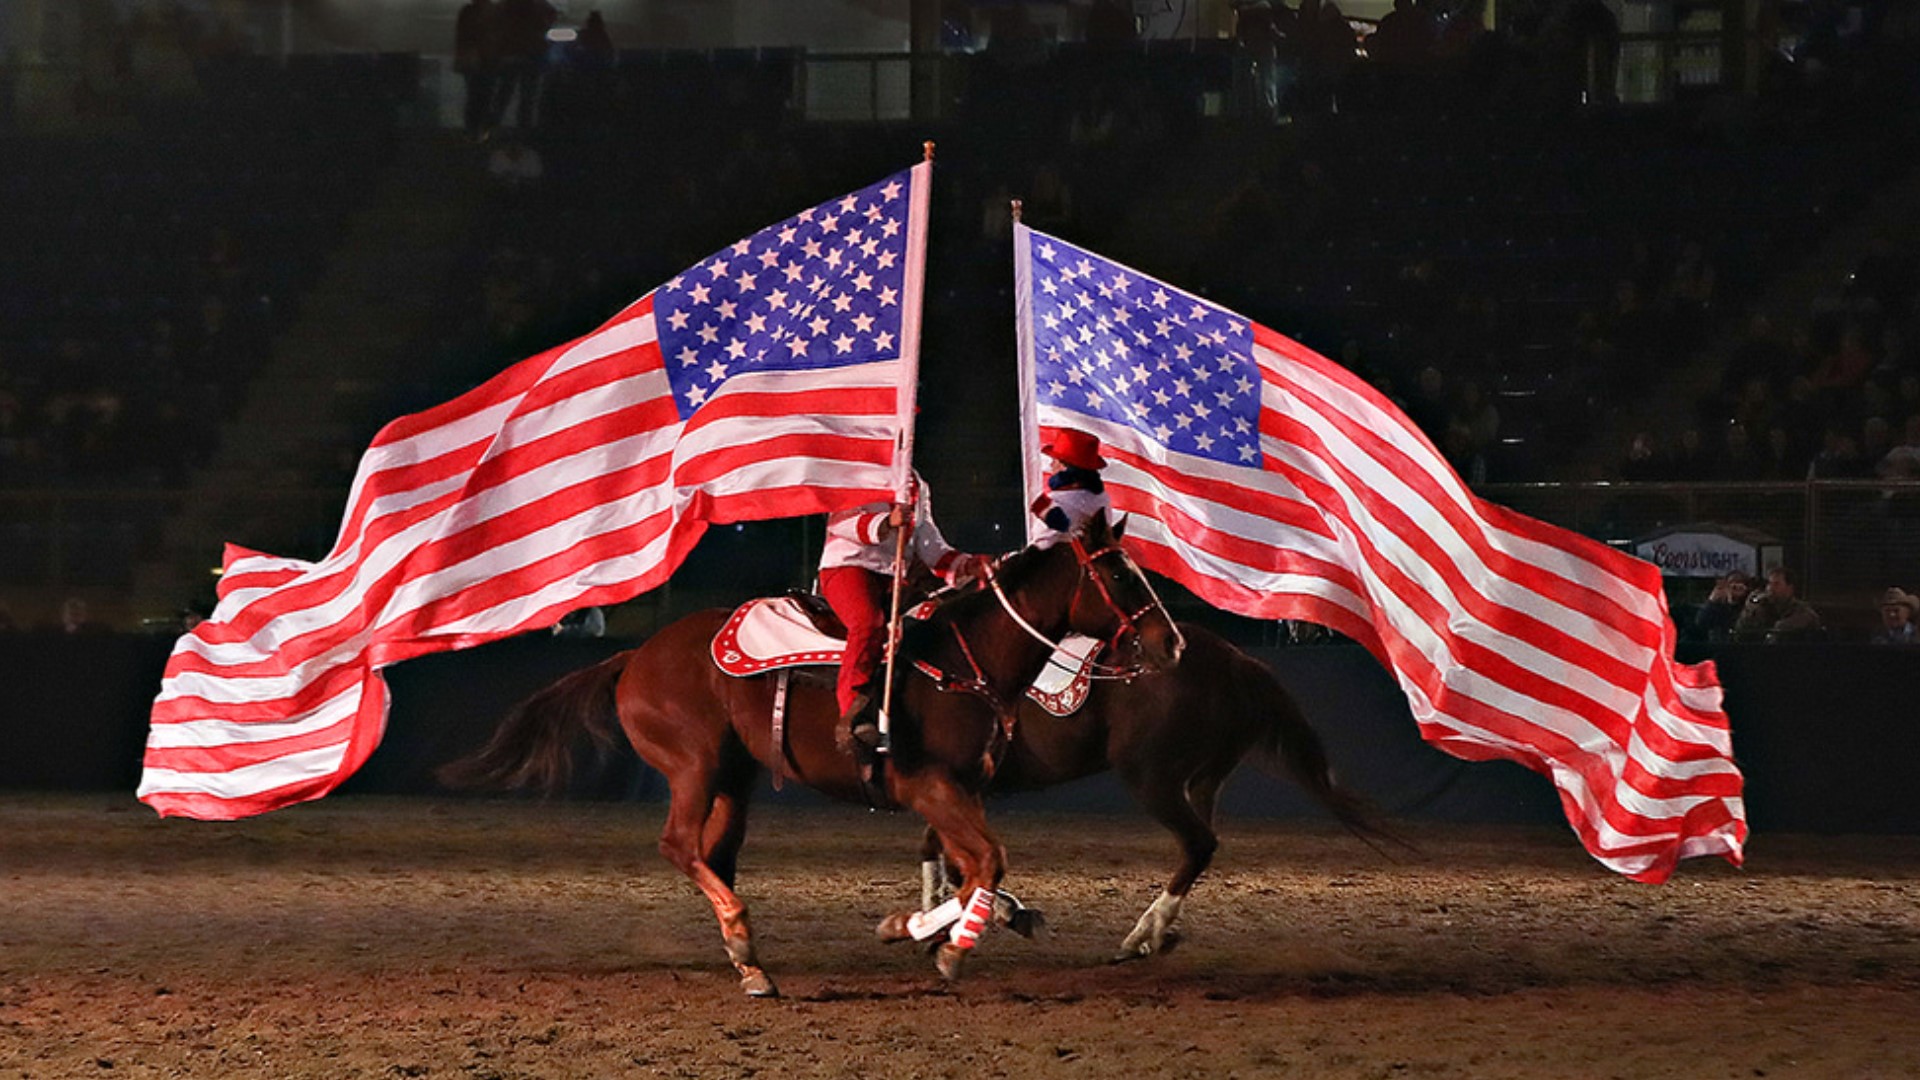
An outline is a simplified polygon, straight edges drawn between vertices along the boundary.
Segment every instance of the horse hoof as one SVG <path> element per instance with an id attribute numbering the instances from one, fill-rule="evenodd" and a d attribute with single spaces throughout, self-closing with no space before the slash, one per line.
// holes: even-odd
<path id="1" fill-rule="evenodd" d="M 1120 964 L 1147 958 L 1153 955 L 1154 950 L 1150 941 L 1143 941 L 1137 944 L 1123 943 L 1119 951 L 1108 959 L 1110 964 Z"/>
<path id="2" fill-rule="evenodd" d="M 751 998 L 778 998 L 780 993 L 776 985 L 764 971 L 753 971 L 742 975 L 741 983 L 743 991 Z"/>
<path id="3" fill-rule="evenodd" d="M 1012 913 L 1006 921 L 1006 927 L 1013 932 L 1025 938 L 1032 939 L 1045 927 L 1045 915 L 1038 910 L 1031 908 L 1022 908 Z"/>
<path id="4" fill-rule="evenodd" d="M 910 939 L 912 935 L 907 928 L 911 912 L 893 912 L 884 917 L 876 927 L 876 936 L 882 943 L 894 943 Z"/>
<path id="5" fill-rule="evenodd" d="M 960 948 L 949 943 L 941 946 L 936 956 L 936 967 L 940 975 L 949 982 L 958 980 L 962 972 L 965 960 L 970 950 Z"/>

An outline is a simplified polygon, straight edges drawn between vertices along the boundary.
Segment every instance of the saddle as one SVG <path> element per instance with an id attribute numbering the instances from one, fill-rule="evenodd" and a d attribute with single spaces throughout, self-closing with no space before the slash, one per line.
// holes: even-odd
<path id="1" fill-rule="evenodd" d="M 710 644 L 713 661 L 725 675 L 744 678 L 805 666 L 839 664 L 844 647 L 845 629 L 822 597 L 796 590 L 780 596 L 752 600 L 736 608 Z M 1100 651 L 1101 642 L 1074 634 L 1064 640 L 1026 696 L 1054 716 L 1068 717 L 1084 705 L 1091 688 L 1090 673 Z"/>

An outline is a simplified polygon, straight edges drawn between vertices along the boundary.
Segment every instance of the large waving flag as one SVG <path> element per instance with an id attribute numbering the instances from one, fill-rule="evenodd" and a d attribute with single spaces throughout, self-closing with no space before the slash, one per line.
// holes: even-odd
<path id="1" fill-rule="evenodd" d="M 385 427 L 360 462 L 337 543 L 315 564 L 229 548 L 215 612 L 175 645 L 155 704 L 139 797 L 161 813 L 212 819 L 236 818 L 323 796 L 356 770 L 377 746 L 385 727 L 387 692 L 378 670 L 394 662 L 544 627 L 572 608 L 623 601 L 666 580 L 710 524 L 801 515 L 891 498 L 906 488 L 904 442 L 910 431 L 920 323 L 930 164 L 924 164 L 749 236 L 692 267 L 581 339 L 523 361 L 458 399 Z"/>
<path id="2" fill-rule="evenodd" d="M 1236 314 L 1049 236 L 1021 227 L 1016 230 L 1016 287 L 1027 486 L 1040 489 L 1039 447 L 1049 429 L 1079 427 L 1103 439 L 1111 501 L 1132 516 L 1127 541 L 1142 562 L 1224 609 L 1260 618 L 1298 618 L 1330 626 L 1363 643 L 1398 678 L 1425 740 L 1461 758 L 1516 760 L 1552 778 L 1582 843 L 1604 865 L 1638 880 L 1662 881 L 1680 858 L 1716 853 L 1738 864 L 1747 832 L 1741 786 L 1715 670 L 1671 660 L 1675 635 L 1656 567 L 1582 537 L 1475 498 L 1409 420 L 1363 381 L 1301 345 Z"/>

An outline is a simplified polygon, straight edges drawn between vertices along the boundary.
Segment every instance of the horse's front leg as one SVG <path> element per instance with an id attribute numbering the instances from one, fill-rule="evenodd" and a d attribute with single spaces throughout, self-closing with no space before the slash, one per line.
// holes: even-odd
<path id="1" fill-rule="evenodd" d="M 947 776 L 915 777 L 914 782 L 897 785 L 902 802 L 923 817 L 962 878 L 950 910 L 929 912 L 895 912 L 882 921 L 878 933 L 885 940 L 930 936 L 950 923 L 946 942 L 939 947 L 936 963 L 943 977 L 957 979 L 965 960 L 986 924 L 992 921 L 997 887 L 1005 868 L 1004 848 L 988 827 L 981 796 L 969 791 Z"/>
<path id="2" fill-rule="evenodd" d="M 931 912 L 960 885 L 960 879 L 947 864 L 938 831 L 928 826 L 924 832 L 921 850 L 921 913 Z M 1040 910 L 1027 906 L 1015 894 L 1001 888 L 996 894 L 993 921 L 1023 937 L 1032 938 L 1046 925 L 1045 916 Z M 882 933 L 885 940 L 905 940 Z"/>

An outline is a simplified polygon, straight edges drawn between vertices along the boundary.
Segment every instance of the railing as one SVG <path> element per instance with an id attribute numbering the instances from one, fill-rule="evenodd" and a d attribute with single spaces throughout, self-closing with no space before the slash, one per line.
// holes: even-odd
<path id="1" fill-rule="evenodd" d="M 1616 546 L 1627 547 L 1636 538 L 1669 526 L 1705 522 L 1743 526 L 1779 539 L 1785 564 L 1799 573 L 1801 595 L 1828 606 L 1857 605 L 1870 611 L 1873 597 L 1890 584 L 1911 588 L 1920 583 L 1920 481 L 1831 480 L 1799 483 L 1559 483 L 1488 485 L 1480 493 L 1484 498 Z"/>

